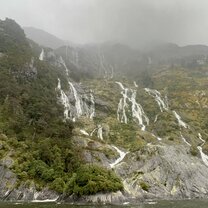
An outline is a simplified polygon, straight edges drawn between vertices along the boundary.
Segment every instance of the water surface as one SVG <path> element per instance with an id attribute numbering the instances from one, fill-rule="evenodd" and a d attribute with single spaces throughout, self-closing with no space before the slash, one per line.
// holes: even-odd
<path id="1" fill-rule="evenodd" d="M 92 205 L 82 205 L 82 206 L 66 204 L 46 203 L 8 203 L 0 202 L 0 208 L 208 208 L 208 200 L 187 200 L 185 201 L 167 201 L 151 202 L 143 204 L 137 205 L 122 205 L 114 206 L 108 205 L 104 206 Z"/>

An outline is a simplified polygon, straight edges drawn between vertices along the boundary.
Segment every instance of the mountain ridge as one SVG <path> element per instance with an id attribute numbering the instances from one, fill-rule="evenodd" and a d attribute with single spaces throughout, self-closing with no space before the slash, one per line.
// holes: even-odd
<path id="1" fill-rule="evenodd" d="M 45 31 L 37 28 L 31 27 L 23 27 L 24 30 L 26 35 L 29 39 L 31 39 L 40 45 L 42 45 L 46 47 L 49 47 L 54 49 L 66 44 L 67 42 Z"/>

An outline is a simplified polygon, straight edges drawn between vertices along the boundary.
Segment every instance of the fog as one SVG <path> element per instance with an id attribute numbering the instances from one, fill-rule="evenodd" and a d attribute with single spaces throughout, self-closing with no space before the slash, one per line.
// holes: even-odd
<path id="1" fill-rule="evenodd" d="M 0 0 L 0 19 L 7 17 L 14 19 L 22 26 L 30 26 L 42 29 L 57 36 L 62 39 L 71 41 L 77 43 L 88 43 L 97 42 L 114 41 L 128 44 L 135 47 L 140 46 L 147 42 L 157 41 L 170 42 L 176 43 L 180 45 L 195 44 L 208 44 L 208 0 Z"/>

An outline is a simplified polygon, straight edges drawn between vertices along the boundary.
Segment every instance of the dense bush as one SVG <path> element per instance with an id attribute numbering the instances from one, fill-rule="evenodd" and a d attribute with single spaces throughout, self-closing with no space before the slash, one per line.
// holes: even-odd
<path id="1" fill-rule="evenodd" d="M 95 165 L 82 165 L 72 177 L 67 185 L 67 190 L 65 191 L 69 194 L 73 193 L 79 196 L 84 195 L 89 195 L 94 194 L 100 192 L 113 192 L 124 189 L 121 180 L 117 177 L 113 171 L 104 169 L 105 168 Z"/>

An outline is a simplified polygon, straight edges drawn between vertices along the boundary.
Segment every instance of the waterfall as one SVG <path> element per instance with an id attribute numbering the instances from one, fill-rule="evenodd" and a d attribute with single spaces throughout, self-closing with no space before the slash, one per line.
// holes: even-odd
<path id="1" fill-rule="evenodd" d="M 39 59 L 39 60 L 43 61 L 45 56 L 45 53 L 43 48 L 40 54 Z"/>
<path id="2" fill-rule="evenodd" d="M 143 118 L 144 120 L 148 126 L 149 124 L 149 120 L 144 111 L 141 105 L 136 102 L 136 90 L 130 90 L 132 91 L 132 95 L 130 99 L 130 100 L 132 104 L 132 117 L 134 118 L 138 121 L 140 126 L 142 126 L 142 130 L 144 131 L 145 129 L 145 125 L 143 123 Z"/>
<path id="3" fill-rule="evenodd" d="M 93 135 L 98 128 L 97 128 L 93 129 L 93 130 L 90 134 L 90 136 L 94 136 Z"/>
<path id="4" fill-rule="evenodd" d="M 128 96 L 127 95 L 128 91 L 127 87 L 126 89 L 123 89 L 125 90 L 120 93 L 123 95 L 123 98 L 121 98 L 118 105 L 117 114 L 117 119 L 122 123 L 128 124 L 127 123 L 126 108 L 128 108 L 127 101 Z"/>
<path id="5" fill-rule="evenodd" d="M 63 59 L 61 55 L 59 59 L 60 64 L 64 66 L 67 76 L 69 75 L 69 70 L 66 65 L 64 60 Z"/>
<path id="6" fill-rule="evenodd" d="M 68 97 L 65 93 L 61 88 L 61 82 L 59 78 L 58 79 L 58 85 L 56 89 L 56 90 L 60 92 L 60 96 L 59 98 L 61 102 L 64 107 L 64 119 L 70 119 L 75 122 L 77 118 L 78 118 L 81 116 L 85 116 L 91 119 L 93 119 L 95 116 L 95 103 L 93 94 L 90 92 L 89 96 L 86 94 L 84 94 L 85 99 L 80 95 L 79 94 L 76 89 L 72 82 L 68 81 L 69 86 L 70 90 L 70 94 Z M 72 94 L 75 102 L 70 103 L 71 97 Z M 70 116 L 69 114 L 70 111 Z"/>
<path id="7" fill-rule="evenodd" d="M 135 87 L 137 88 L 138 86 L 135 80 L 134 82 L 133 82 Z"/>
<path id="8" fill-rule="evenodd" d="M 130 111 L 133 119 L 137 122 L 138 122 L 141 127 L 142 130 L 146 130 L 145 129 L 144 121 L 148 126 L 149 124 L 149 120 L 140 104 L 136 102 L 136 90 L 125 88 L 121 82 L 116 82 L 120 87 L 122 91 L 121 92 L 122 97 L 119 102 L 117 112 L 117 120 L 121 122 L 122 123 L 128 123 L 128 119 L 126 113 L 126 112 Z M 131 109 L 129 109 L 129 107 L 131 104 Z"/>
<path id="9" fill-rule="evenodd" d="M 92 119 L 93 119 L 94 116 L 95 118 L 95 104 L 94 97 L 91 91 L 90 95 L 90 99 L 91 103 L 89 111 L 89 118 Z"/>
<path id="10" fill-rule="evenodd" d="M 177 111 L 173 111 L 174 114 L 178 122 L 178 125 L 183 127 L 184 128 L 189 128 L 188 124 L 186 124 L 186 123 L 182 121 L 181 117 L 175 112 Z"/>
<path id="11" fill-rule="evenodd" d="M 88 135 L 93 136 L 93 135 L 97 130 L 97 137 L 102 140 L 103 140 L 103 128 L 101 124 L 98 124 L 96 128 L 94 129 L 93 130 L 93 131 Z"/>
<path id="12" fill-rule="evenodd" d="M 108 62 L 108 59 L 107 61 L 104 55 L 100 50 L 99 48 L 97 55 L 97 60 L 99 68 L 99 71 L 101 75 L 104 74 L 104 78 L 107 78 L 112 79 L 114 76 L 114 72 L 115 70 L 113 65 L 112 67 L 112 64 Z"/>
<path id="13" fill-rule="evenodd" d="M 124 158 L 128 152 L 124 152 L 120 150 L 120 149 L 113 145 L 112 146 L 119 154 L 119 158 L 114 161 L 114 162 L 110 164 L 110 167 L 113 168 L 124 159 Z"/>
<path id="14" fill-rule="evenodd" d="M 145 90 L 150 96 L 154 97 L 154 98 L 157 103 L 159 107 L 161 112 L 163 112 L 163 110 L 168 111 L 169 108 L 167 100 L 167 97 L 163 98 L 162 97 L 160 92 L 156 90 L 147 88 L 145 88 Z"/>
<path id="15" fill-rule="evenodd" d="M 102 140 L 103 140 L 103 127 L 100 125 L 98 125 L 97 132 L 97 137 Z"/>
<path id="16" fill-rule="evenodd" d="M 158 113 L 155 117 L 154 122 L 155 124 L 157 122 L 158 118 Z"/>
<path id="17" fill-rule="evenodd" d="M 60 96 L 59 98 L 61 102 L 64 107 L 64 117 L 65 121 L 67 119 L 69 119 L 70 103 L 68 98 L 64 91 L 62 90 L 61 86 L 61 82 L 59 78 L 58 79 L 58 84 L 56 90 L 58 90 L 60 92 Z"/>
<path id="18" fill-rule="evenodd" d="M 204 154 L 201 146 L 199 146 L 197 147 L 201 155 L 202 160 L 207 167 L 208 165 L 208 156 L 205 154 Z"/>
<path id="19" fill-rule="evenodd" d="M 163 138 L 158 137 L 154 134 L 152 133 L 151 135 L 157 139 L 159 141 L 163 140 L 161 139 Z"/>
<path id="20" fill-rule="evenodd" d="M 89 136 L 89 132 L 88 134 L 85 130 L 81 129 L 80 131 L 83 135 L 88 136 Z"/>
<path id="21" fill-rule="evenodd" d="M 125 89 L 122 83 L 120 82 L 114 82 L 119 85 L 122 90 L 126 90 Z"/>
<path id="22" fill-rule="evenodd" d="M 199 132 L 198 135 L 199 139 L 204 143 L 200 146 L 202 147 L 205 143 L 205 141 L 206 140 L 202 139 L 202 136 Z"/>
<path id="23" fill-rule="evenodd" d="M 192 145 L 188 142 L 187 141 L 183 136 L 181 132 L 180 131 L 181 138 L 183 141 L 184 142 L 189 146 L 190 146 Z"/>
<path id="24" fill-rule="evenodd" d="M 204 153 L 203 152 L 202 146 L 205 144 L 205 140 L 201 138 L 203 137 L 201 135 L 199 132 L 198 135 L 199 139 L 204 143 L 202 145 L 197 147 L 200 153 L 202 160 L 207 167 L 208 165 L 208 156 Z"/>
<path id="25" fill-rule="evenodd" d="M 76 117 L 80 117 L 83 113 L 81 105 L 81 101 L 78 95 L 77 91 L 74 86 L 69 80 L 68 82 L 70 86 L 71 91 L 73 94 L 75 101 L 76 116 Z"/>

